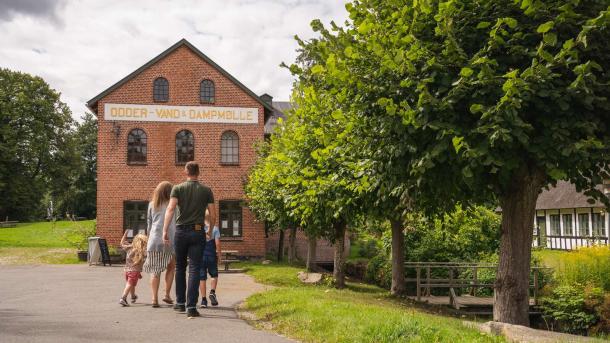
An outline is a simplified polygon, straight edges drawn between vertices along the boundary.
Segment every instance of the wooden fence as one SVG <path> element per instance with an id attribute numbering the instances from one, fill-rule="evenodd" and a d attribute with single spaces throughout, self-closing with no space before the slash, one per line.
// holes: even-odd
<path id="1" fill-rule="evenodd" d="M 497 264 L 485 263 L 445 262 L 405 262 L 406 270 L 415 270 L 415 278 L 406 278 L 407 283 L 415 283 L 416 293 L 416 300 L 421 302 L 422 296 L 427 297 L 431 296 L 431 290 L 437 288 L 444 289 L 448 289 L 450 304 L 454 307 L 459 309 L 457 302 L 458 295 L 463 288 L 469 290 L 470 295 L 475 296 L 479 288 L 487 288 L 494 289 L 494 283 L 486 283 L 478 278 L 480 270 L 490 270 L 497 271 Z M 533 304 L 537 306 L 540 275 L 541 271 L 550 268 L 542 267 L 531 267 L 532 274 L 530 288 L 532 290 Z M 433 270 L 445 271 L 441 277 L 434 277 Z M 464 271 L 471 271 L 465 274 Z"/>

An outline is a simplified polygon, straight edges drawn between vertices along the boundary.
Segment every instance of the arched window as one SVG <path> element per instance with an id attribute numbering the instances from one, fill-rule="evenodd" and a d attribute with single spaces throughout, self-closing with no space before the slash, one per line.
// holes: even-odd
<path id="1" fill-rule="evenodd" d="M 209 80 L 205 80 L 201 81 L 200 88 L 200 101 L 203 103 L 214 103 L 215 101 L 215 87 L 213 81 Z"/>
<path id="2" fill-rule="evenodd" d="M 190 161 L 194 161 L 194 140 L 193 135 L 190 131 L 186 130 L 182 130 L 176 134 L 176 164 L 184 164 Z"/>
<path id="3" fill-rule="evenodd" d="M 221 141 L 221 164 L 239 164 L 239 138 L 237 134 L 233 131 L 227 131 L 222 134 Z"/>
<path id="4" fill-rule="evenodd" d="M 147 136 L 145 132 L 141 129 L 134 129 L 129 132 L 128 136 L 127 149 L 127 164 L 146 164 L 147 160 Z"/>
<path id="5" fill-rule="evenodd" d="M 163 102 L 167 102 L 169 99 L 169 85 L 168 80 L 162 77 L 160 77 L 154 80 L 153 89 L 153 95 L 154 101 Z"/>

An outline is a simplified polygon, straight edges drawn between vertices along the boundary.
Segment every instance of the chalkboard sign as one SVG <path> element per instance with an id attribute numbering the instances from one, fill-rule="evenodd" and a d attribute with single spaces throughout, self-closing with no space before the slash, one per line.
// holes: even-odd
<path id="1" fill-rule="evenodd" d="M 107 264 L 111 265 L 111 263 L 109 251 L 106 239 L 100 238 L 98 241 L 101 253 L 102 263 L 103 261 L 104 266 Z"/>

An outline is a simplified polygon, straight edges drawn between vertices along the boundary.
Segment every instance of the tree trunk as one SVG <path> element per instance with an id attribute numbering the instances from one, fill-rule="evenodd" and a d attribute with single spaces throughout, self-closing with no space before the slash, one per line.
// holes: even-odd
<path id="1" fill-rule="evenodd" d="M 392 247 L 391 251 L 392 255 L 391 259 L 392 267 L 392 274 L 391 295 L 399 295 L 404 294 L 406 290 L 405 269 L 404 261 L 405 262 L 404 238 L 403 225 L 402 220 L 391 220 L 392 234 Z"/>
<path id="2" fill-rule="evenodd" d="M 308 272 L 314 272 L 316 268 L 316 257 L 317 239 L 315 236 L 311 235 L 312 236 L 308 236 L 308 245 L 307 258 L 306 267 Z"/>
<path id="3" fill-rule="evenodd" d="M 282 229 L 280 229 L 279 234 L 278 246 L 277 259 L 278 262 L 281 262 L 283 258 L 284 246 L 284 230 Z"/>
<path id="4" fill-rule="evenodd" d="M 335 233 L 334 252 L 334 265 L 333 276 L 335 283 L 335 287 L 340 289 L 345 287 L 345 263 L 344 258 L 345 238 L 346 224 L 342 221 L 338 221 L 333 224 Z"/>
<path id="5" fill-rule="evenodd" d="M 535 216 L 535 207 L 537 199 L 545 180 L 544 173 L 536 169 L 531 171 L 523 167 L 513 175 L 510 187 L 500 199 L 500 203 L 502 210 L 502 216 L 501 237 L 498 269 L 495 284 L 493 316 L 494 321 L 529 326 L 529 284 L 531 253 L 533 236 L 533 224 Z"/>
<path id="6" fill-rule="evenodd" d="M 289 240 L 288 253 L 288 262 L 291 264 L 295 262 L 296 260 L 296 236 L 297 230 L 296 226 L 290 228 Z"/>

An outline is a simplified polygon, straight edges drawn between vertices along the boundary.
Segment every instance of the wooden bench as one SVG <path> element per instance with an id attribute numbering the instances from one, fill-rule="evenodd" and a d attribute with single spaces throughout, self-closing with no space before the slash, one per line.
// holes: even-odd
<path id="1" fill-rule="evenodd" d="M 5 222 L 0 222 L 0 228 L 9 228 L 16 227 L 19 222 L 20 221 L 3 221 Z"/>
<path id="2" fill-rule="evenodd" d="M 221 252 L 222 258 L 221 263 L 224 264 L 224 270 L 225 272 L 229 271 L 230 264 L 233 263 L 240 262 L 237 258 L 238 251 L 236 250 L 224 250 Z"/>

